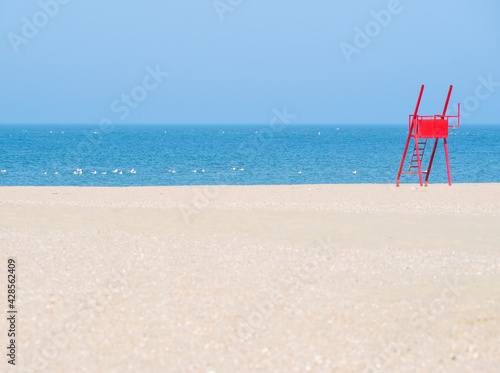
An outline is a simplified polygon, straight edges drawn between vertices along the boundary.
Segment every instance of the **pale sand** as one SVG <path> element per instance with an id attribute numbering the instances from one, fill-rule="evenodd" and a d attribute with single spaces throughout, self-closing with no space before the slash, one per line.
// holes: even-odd
<path id="1" fill-rule="evenodd" d="M 500 184 L 431 185 L 427 188 L 406 184 L 398 188 L 392 185 L 328 185 L 112 188 L 36 187 L 0 187 L 0 263 L 2 311 L 5 307 L 6 257 L 17 257 L 19 289 L 18 298 L 18 367 L 10 370 L 3 352 L 0 364 L 2 372 L 354 372 L 499 372 L 500 360 Z M 7 344 L 5 320 L 1 325 L 1 347 Z"/>

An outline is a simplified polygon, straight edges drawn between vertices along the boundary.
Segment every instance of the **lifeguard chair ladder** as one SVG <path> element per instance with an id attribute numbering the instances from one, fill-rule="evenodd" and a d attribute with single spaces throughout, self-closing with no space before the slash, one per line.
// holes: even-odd
<path id="1" fill-rule="evenodd" d="M 442 115 L 426 116 L 419 116 L 418 111 L 424 88 L 422 84 L 414 114 L 409 116 L 409 131 L 407 140 L 397 179 L 397 185 L 398 187 L 401 174 L 419 174 L 420 186 L 423 186 L 423 181 L 422 174 L 426 174 L 425 181 L 425 186 L 427 186 L 432 165 L 439 138 L 444 139 L 444 148 L 445 152 L 449 185 L 451 186 L 451 178 L 447 144 L 448 132 L 448 127 L 459 127 L 460 121 L 460 104 L 458 104 L 458 115 L 454 116 L 447 116 L 446 113 L 453 86 L 450 86 Z M 435 140 L 427 171 L 422 171 L 422 161 L 427 144 L 427 140 L 432 138 L 436 139 Z M 402 171 L 410 142 L 413 137 L 415 144 L 408 171 L 404 172 Z M 457 125 L 449 125 L 449 118 L 457 118 Z"/>

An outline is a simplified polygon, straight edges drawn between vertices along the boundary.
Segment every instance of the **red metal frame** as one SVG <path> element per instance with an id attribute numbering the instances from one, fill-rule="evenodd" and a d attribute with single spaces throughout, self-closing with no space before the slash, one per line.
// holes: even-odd
<path id="1" fill-rule="evenodd" d="M 412 174 L 419 173 L 420 186 L 423 186 L 423 181 L 422 174 L 426 173 L 425 182 L 426 187 L 428 184 L 428 180 L 438 142 L 441 137 L 444 141 L 444 147 L 447 166 L 448 182 L 451 186 L 451 177 L 447 144 L 448 132 L 448 127 L 459 127 L 460 123 L 460 104 L 458 104 L 458 115 L 454 116 L 446 114 L 453 86 L 450 85 L 442 115 L 426 116 L 419 116 L 418 111 L 423 93 L 424 86 L 422 84 L 414 114 L 409 116 L 409 131 L 402 160 L 399 169 L 396 186 L 399 186 L 399 182 L 401 174 Z M 423 172 L 421 165 L 428 139 L 435 139 L 431 156 L 427 170 Z M 410 142 L 412 138 L 416 141 L 408 171 L 403 172 L 403 167 Z M 449 118 L 457 118 L 457 125 L 449 125 Z M 418 172 L 412 171 L 412 168 L 417 168 Z M 425 141 L 418 141 L 422 139 Z"/>

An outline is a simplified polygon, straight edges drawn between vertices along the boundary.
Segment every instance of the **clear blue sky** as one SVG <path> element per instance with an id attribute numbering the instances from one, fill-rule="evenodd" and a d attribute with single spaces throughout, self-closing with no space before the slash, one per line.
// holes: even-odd
<path id="1" fill-rule="evenodd" d="M 467 101 L 469 110 L 464 123 L 500 123 L 500 0 L 394 0 L 374 1 L 298 0 L 133 0 L 43 0 L 39 1 L 1 1 L 0 6 L 0 123 L 97 123 L 105 117 L 115 123 L 268 123 L 273 116 L 273 109 L 286 107 L 296 123 L 406 123 L 408 114 L 413 111 L 420 84 L 426 85 L 420 114 L 437 114 L 441 111 L 449 83 L 455 86 L 452 103 Z M 162 71 L 161 75 L 151 76 L 150 69 Z"/>

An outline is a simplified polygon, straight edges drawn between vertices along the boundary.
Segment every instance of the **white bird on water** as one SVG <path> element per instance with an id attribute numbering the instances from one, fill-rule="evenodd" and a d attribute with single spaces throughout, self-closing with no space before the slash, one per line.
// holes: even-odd
<path id="1" fill-rule="evenodd" d="M 356 174 L 358 172 L 355 170 L 351 172 L 354 174 Z"/>
<path id="2" fill-rule="evenodd" d="M 198 171 L 196 170 L 192 170 L 193 173 L 196 173 Z"/>
<path id="3" fill-rule="evenodd" d="M 121 171 L 118 173 L 121 175 L 124 173 Z"/>
<path id="4" fill-rule="evenodd" d="M 92 173 L 93 174 L 97 174 L 97 171 L 94 170 Z"/>
<path id="5" fill-rule="evenodd" d="M 106 175 L 108 173 L 106 172 L 101 172 L 102 175 Z"/>
<path id="6" fill-rule="evenodd" d="M 242 169 L 239 169 L 239 171 L 244 171 L 244 168 L 240 168 Z"/>
<path id="7" fill-rule="evenodd" d="M 118 169 L 116 169 L 110 172 L 114 173 L 117 173 L 118 171 Z"/>
<path id="8" fill-rule="evenodd" d="M 129 171 L 130 173 L 135 174 L 137 171 L 134 169 L 133 169 Z"/>

